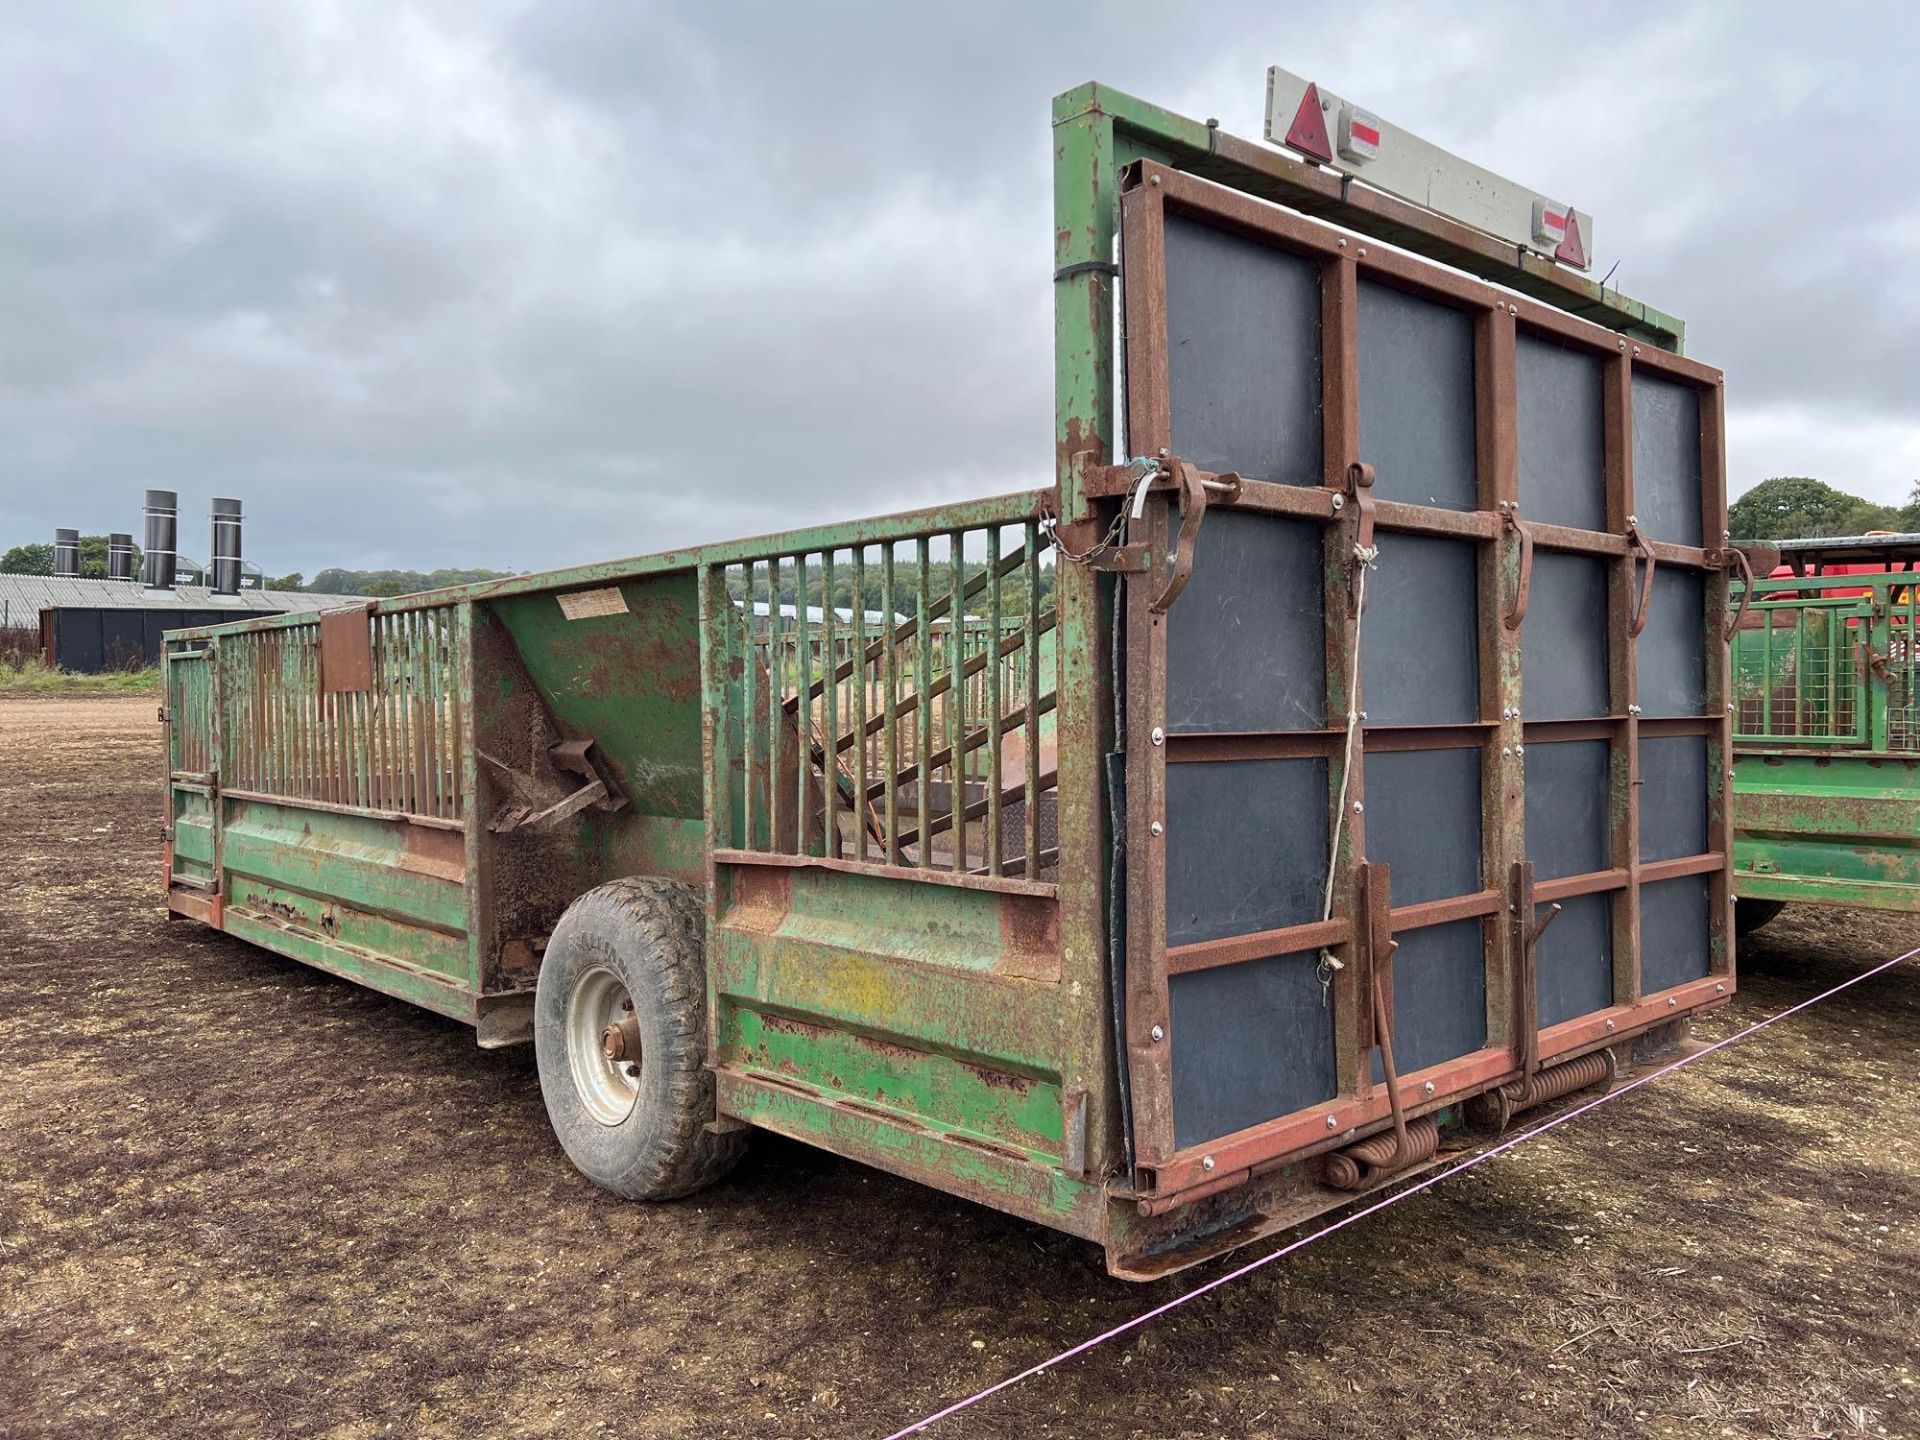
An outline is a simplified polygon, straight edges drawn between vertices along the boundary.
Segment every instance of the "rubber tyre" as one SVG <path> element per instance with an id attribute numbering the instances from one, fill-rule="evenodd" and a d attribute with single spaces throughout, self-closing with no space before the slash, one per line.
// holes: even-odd
<path id="1" fill-rule="evenodd" d="M 1746 899 L 1736 898 L 1734 914 L 1735 937 L 1743 937 L 1765 925 L 1772 920 L 1784 909 L 1786 902 L 1774 899 Z"/>
<path id="2" fill-rule="evenodd" d="M 555 928 L 541 964 L 535 999 L 534 1038 L 541 1087 L 552 1128 L 573 1165 L 599 1186 L 629 1199 L 668 1200 L 700 1190 L 724 1176 L 745 1153 L 745 1132 L 715 1136 L 704 1128 L 715 1117 L 714 1082 L 708 1066 L 703 905 L 688 886 L 656 878 L 627 878 L 602 885 L 573 901 Z M 568 1006 L 583 976 L 612 970 L 631 998 L 643 1045 L 638 1088 L 630 1111 L 615 1125 L 596 1120 L 576 1083 L 568 1050 Z"/>

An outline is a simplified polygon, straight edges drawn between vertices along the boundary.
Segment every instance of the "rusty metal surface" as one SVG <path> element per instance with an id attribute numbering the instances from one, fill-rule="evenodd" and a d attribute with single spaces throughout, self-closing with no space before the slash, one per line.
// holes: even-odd
<path id="1" fill-rule="evenodd" d="M 1543 1033 L 1535 1017 L 1534 947 L 1563 898 L 1603 895 L 1613 937 L 1612 1005 L 1590 1019 L 1615 1034 L 1655 1018 L 1639 988 L 1639 888 L 1679 871 L 1709 876 L 1713 990 L 1675 991 L 1675 1006 L 1723 993 L 1730 970 L 1724 902 L 1727 847 L 1718 838 L 1702 853 L 1644 866 L 1637 851 L 1639 718 L 1633 654 L 1652 608 L 1655 571 L 1671 567 L 1723 577 L 1718 376 L 1477 284 L 1365 246 L 1298 218 L 1145 161 L 1125 173 L 1123 203 L 1130 447 L 1160 456 L 1173 478 L 1148 489 L 1144 519 L 1132 532 L 1152 556 L 1193 554 L 1174 573 L 1205 566 L 1206 547 L 1180 543 L 1172 509 L 1193 510 L 1194 483 L 1226 471 L 1184 474 L 1168 401 L 1164 218 L 1171 210 L 1315 259 L 1321 268 L 1325 461 L 1319 486 L 1274 485 L 1269 477 L 1233 475 L 1234 495 L 1211 494 L 1208 504 L 1322 520 L 1329 587 L 1353 595 L 1358 569 L 1346 559 L 1374 525 L 1474 542 L 1480 549 L 1479 717 L 1472 726 L 1367 729 L 1363 751 L 1468 742 L 1482 752 L 1487 879 L 1477 892 L 1418 909 L 1389 907 L 1387 927 L 1491 915 L 1503 890 L 1516 912 L 1513 924 L 1486 924 L 1488 1037 L 1504 1064 L 1469 1055 L 1438 1068 L 1471 1090 L 1534 1074 L 1589 1021 Z M 1153 1195 L 1216 1193 L 1242 1156 L 1277 1158 L 1300 1144 L 1314 1118 L 1344 1130 L 1351 1111 L 1391 1119 L 1408 1086 L 1369 1080 L 1360 1062 L 1374 1051 L 1375 1010 L 1391 1012 L 1391 993 L 1369 994 L 1385 965 L 1354 916 L 1366 852 L 1363 774 L 1348 778 L 1349 809 L 1335 818 L 1334 917 L 1325 922 L 1169 946 L 1162 882 L 1168 763 L 1325 755 L 1337 788 L 1342 733 L 1331 717 L 1345 711 L 1352 603 L 1326 608 L 1327 729 L 1287 733 L 1170 735 L 1163 746 L 1128 745 L 1128 943 L 1126 1027 L 1140 1189 Z M 1275 1117 L 1263 1145 L 1252 1130 L 1204 1147 L 1176 1144 L 1167 1097 L 1173 1093 L 1168 982 L 1176 976 L 1324 949 L 1349 961 L 1328 978 L 1341 1087 L 1323 1115 Z M 1479 511 L 1464 515 L 1400 501 L 1382 507 L 1353 476 L 1361 471 L 1353 320 L 1357 278 L 1365 274 L 1474 314 Z M 1514 336 L 1525 330 L 1592 357 L 1603 384 L 1592 412 L 1603 530 L 1524 522 L 1515 441 Z M 1566 720 L 1522 720 L 1519 654 L 1543 552 L 1593 555 L 1606 580 L 1595 621 L 1610 635 L 1598 708 Z M 1602 740 L 1609 751 L 1605 863 L 1535 889 L 1524 862 L 1521 771 L 1526 746 L 1579 733 Z M 1638 363 L 1700 395 L 1699 526 L 1671 538 L 1649 534 L 1632 506 L 1632 372 Z M 1149 575 L 1133 583 L 1125 653 L 1129 737 L 1158 733 L 1167 711 L 1163 584 Z M 1662 733 L 1695 734 L 1724 753 L 1726 727 L 1710 707 L 1707 717 L 1661 716 Z M 1125 494 L 1128 474 L 1114 466 L 1093 475 L 1095 493 Z M 1708 674 L 1709 701 L 1723 691 L 1724 675 Z M 1724 807 L 1710 794 L 1702 798 L 1718 825 Z M 1685 544 L 1699 532 L 1714 544 Z"/>

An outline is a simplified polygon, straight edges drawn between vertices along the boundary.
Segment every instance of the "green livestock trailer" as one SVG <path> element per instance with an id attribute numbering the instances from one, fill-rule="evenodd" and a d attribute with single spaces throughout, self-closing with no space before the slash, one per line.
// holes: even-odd
<path id="1" fill-rule="evenodd" d="M 1149 1279 L 1286 1226 L 1450 1154 L 1524 1110 L 1597 1085 L 1682 1043 L 1687 1020 L 1733 992 L 1721 374 L 1681 354 L 1682 326 L 1536 251 L 1369 188 L 1317 163 L 1087 84 L 1054 102 L 1056 438 L 1051 484 L 968 503 L 292 616 L 174 632 L 166 647 L 170 911 L 473 1025 L 482 1046 L 532 1041 L 549 1114 L 568 1157 L 601 1186 L 638 1199 L 679 1196 L 722 1175 L 755 1128 L 780 1133 L 1098 1242 L 1116 1275 Z"/>
<path id="2" fill-rule="evenodd" d="M 1920 677 L 1913 643 L 1920 606 L 1915 590 L 1920 534 L 1775 541 L 1778 568 L 1741 586 L 1732 644 L 1737 709 L 1734 742 L 1735 883 L 1738 927 L 1743 933 L 1767 922 L 1790 900 L 1920 913 Z"/>

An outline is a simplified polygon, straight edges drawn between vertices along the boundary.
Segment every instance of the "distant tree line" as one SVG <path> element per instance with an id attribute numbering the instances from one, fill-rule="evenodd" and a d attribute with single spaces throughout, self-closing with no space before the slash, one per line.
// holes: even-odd
<path id="1" fill-rule="evenodd" d="M 507 577 L 521 572 L 480 568 L 464 569 L 446 568 L 425 572 L 410 570 L 354 570 L 331 567 L 317 573 L 309 583 L 284 588 L 302 588 L 315 593 L 359 595 L 373 597 L 389 597 Z"/>
<path id="2" fill-rule="evenodd" d="M 1879 505 L 1810 477 L 1785 476 L 1767 479 L 1752 488 L 1729 507 L 1729 529 L 1736 542 L 1855 535 L 1877 530 L 1910 533 L 1920 532 L 1920 481 L 1916 481 L 1904 506 Z"/>
<path id="3" fill-rule="evenodd" d="M 441 569 L 428 572 L 409 570 L 350 570 L 335 567 L 320 571 L 309 584 L 300 571 L 278 576 L 248 575 L 249 588 L 385 597 L 503 577 L 516 572 L 481 569 Z M 52 576 L 54 572 L 54 547 L 51 543 L 31 542 L 13 546 L 0 555 L 0 574 Z M 79 569 L 81 578 L 108 578 L 108 536 L 87 534 L 79 539 Z M 183 566 L 183 578 L 191 583 L 199 578 L 197 570 Z M 137 545 L 134 554 L 135 576 L 139 577 L 141 556 Z"/>

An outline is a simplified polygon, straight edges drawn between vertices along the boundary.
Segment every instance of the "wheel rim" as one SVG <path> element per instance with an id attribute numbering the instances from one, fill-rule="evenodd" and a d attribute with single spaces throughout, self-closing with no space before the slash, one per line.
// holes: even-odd
<path id="1" fill-rule="evenodd" d="M 638 1051 L 633 1004 L 626 986 L 612 970 L 597 966 L 580 974 L 569 999 L 566 1032 L 568 1062 L 575 1089 L 588 1113 L 600 1124 L 611 1126 L 621 1123 L 631 1114 L 639 1092 L 641 1057 Z M 610 1056 L 606 1038 L 609 1030 L 623 1031 L 631 1043 L 630 1052 Z"/>

